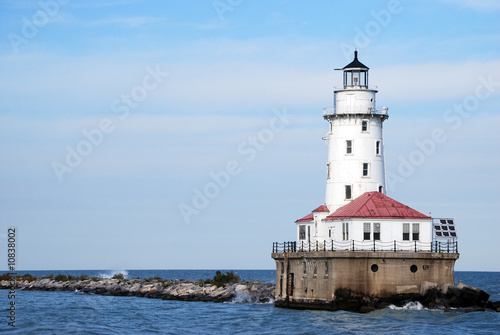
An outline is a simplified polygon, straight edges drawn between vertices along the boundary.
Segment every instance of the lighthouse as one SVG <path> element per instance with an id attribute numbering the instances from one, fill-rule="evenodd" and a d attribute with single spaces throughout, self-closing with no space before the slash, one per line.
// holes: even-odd
<path id="1" fill-rule="evenodd" d="M 324 119 L 329 122 L 329 133 L 325 139 L 329 146 L 326 179 L 326 195 L 325 204 L 331 212 L 349 203 L 364 193 L 374 191 L 385 194 L 385 175 L 383 141 L 383 123 L 388 117 L 387 108 L 383 107 L 380 111 L 376 107 L 376 90 L 368 88 L 368 74 L 369 68 L 358 60 L 357 51 L 354 51 L 354 60 L 343 68 L 343 88 L 334 91 L 334 108 L 324 108 Z"/>
<path id="2" fill-rule="evenodd" d="M 325 202 L 300 219 L 296 220 L 297 237 L 295 241 L 274 243 L 272 257 L 276 263 L 276 280 L 275 305 L 279 307 L 298 308 L 345 309 L 344 302 L 364 296 L 377 297 L 387 297 L 404 294 L 418 294 L 424 282 L 430 282 L 442 287 L 449 284 L 454 286 L 454 265 L 459 256 L 455 220 L 448 218 L 432 218 L 386 195 L 383 124 L 389 117 L 387 107 L 377 108 L 376 101 L 377 91 L 369 86 L 369 68 L 359 61 L 357 50 L 353 60 L 342 68 L 343 87 L 334 91 L 333 107 L 323 108 L 323 118 L 329 123 L 328 134 L 323 139 L 328 143 L 328 154 L 326 166 L 326 191 Z"/>

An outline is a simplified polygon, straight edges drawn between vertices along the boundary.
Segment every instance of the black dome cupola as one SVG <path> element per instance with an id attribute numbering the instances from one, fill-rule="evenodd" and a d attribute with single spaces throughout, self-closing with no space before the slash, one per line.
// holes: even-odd
<path id="1" fill-rule="evenodd" d="M 353 88 L 368 88 L 368 72 L 369 68 L 360 62 L 357 57 L 358 54 L 357 51 L 354 51 L 354 60 L 343 68 L 344 76 L 344 89 Z"/>

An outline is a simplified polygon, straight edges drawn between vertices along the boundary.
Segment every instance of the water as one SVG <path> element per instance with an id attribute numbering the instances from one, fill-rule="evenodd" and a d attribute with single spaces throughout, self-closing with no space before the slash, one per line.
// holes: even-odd
<path id="1" fill-rule="evenodd" d="M 484 312 L 463 313 L 457 310 L 445 311 L 424 309 L 417 304 L 410 304 L 404 308 L 389 308 L 366 314 L 360 314 L 342 311 L 333 312 L 323 311 L 300 311 L 274 308 L 272 304 L 224 303 L 168 301 L 134 297 L 119 297 L 92 295 L 69 292 L 16 291 L 16 329 L 10 329 L 5 317 L 0 318 L 0 331 L 12 334 L 199 334 L 443 334 L 500 334 L 500 313 L 488 311 Z M 482 289 L 491 294 L 491 300 L 500 300 L 500 272 L 456 272 L 456 280 Z M 166 270 L 139 271 L 129 270 L 123 273 L 129 278 L 135 277 L 146 278 L 158 276 L 163 278 L 195 280 L 213 277 L 215 270 Z M 266 270 L 239 270 L 235 272 L 245 280 L 257 280 L 274 282 L 274 271 Z M 111 276 L 114 271 L 29 271 L 31 275 L 68 274 L 76 276 L 82 274 Z M 6 290 L 0 290 L 0 305 L 7 316 L 8 301 Z"/>

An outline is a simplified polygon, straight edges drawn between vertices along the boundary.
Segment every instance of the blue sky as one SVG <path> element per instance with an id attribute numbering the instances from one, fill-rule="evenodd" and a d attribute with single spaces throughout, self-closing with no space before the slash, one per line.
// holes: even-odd
<path id="1" fill-rule="evenodd" d="M 370 68 L 370 85 L 378 86 L 377 106 L 389 106 L 390 119 L 384 124 L 387 173 L 391 175 L 388 195 L 424 213 L 456 219 L 461 255 L 455 269 L 500 271 L 497 213 L 499 203 L 500 101 L 500 5 L 494 0 L 390 1 L 316 1 L 88 1 L 44 0 L 39 1 L 2 1 L 0 7 L 0 242 L 5 245 L 8 226 L 18 229 L 18 266 L 22 269 L 274 269 L 270 255 L 272 242 L 295 239 L 295 221 L 324 202 L 327 148 L 321 139 L 327 132 L 321 109 L 332 105 L 332 90 L 342 82 L 338 69 L 351 61 L 353 48 L 358 48 L 360 60 Z M 179 208 L 184 205 L 197 209 L 185 218 Z M 195 200 L 205 189 L 211 197 Z"/>

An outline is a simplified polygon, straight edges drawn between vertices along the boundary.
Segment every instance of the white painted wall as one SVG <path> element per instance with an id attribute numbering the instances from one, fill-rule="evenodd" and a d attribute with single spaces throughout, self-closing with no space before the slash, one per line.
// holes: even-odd
<path id="1" fill-rule="evenodd" d="M 329 232 L 325 231 L 325 226 L 322 220 L 327 216 L 330 214 L 326 212 L 315 212 L 314 214 L 314 218 L 315 226 L 317 227 L 315 236 L 315 240 L 320 240 L 320 237 L 327 236 Z"/>
<path id="2" fill-rule="evenodd" d="M 314 219 L 310 222 L 297 222 L 297 241 L 303 241 L 307 242 L 308 238 L 307 233 L 309 225 L 311 233 L 310 238 L 311 242 L 320 241 L 325 235 L 328 236 L 328 231 L 325 232 L 325 226 L 322 220 L 328 216 L 329 212 L 313 212 Z M 304 225 L 306 230 L 306 238 L 303 240 L 300 239 L 300 225 Z"/>
<path id="3" fill-rule="evenodd" d="M 369 113 L 375 109 L 376 103 L 376 99 L 375 95 L 377 92 L 376 90 L 372 90 L 360 88 L 353 89 L 352 87 L 347 89 L 334 91 L 334 108 L 337 114 L 349 113 L 354 114 L 362 114 Z"/>
<path id="4" fill-rule="evenodd" d="M 324 235 L 318 234 L 311 242 L 333 241 L 341 244 L 343 240 L 342 224 L 345 222 L 349 224 L 349 232 L 348 241 L 354 241 L 359 242 L 358 247 L 364 244 L 369 248 L 373 243 L 373 223 L 380 223 L 380 243 L 387 243 L 387 249 L 392 249 L 393 242 L 397 241 L 398 248 L 402 247 L 410 251 L 414 249 L 414 243 L 412 231 L 412 224 L 419 223 L 419 237 L 417 245 L 420 250 L 430 250 L 430 245 L 432 241 L 433 231 L 431 219 L 408 220 L 396 219 L 364 219 L 354 218 L 341 220 L 325 221 L 322 222 Z M 408 242 L 403 241 L 403 223 L 410 223 L 410 238 Z M 364 222 L 370 223 L 371 230 L 370 240 L 364 241 Z M 332 237 L 328 237 L 330 229 L 332 232 Z"/>
<path id="5" fill-rule="evenodd" d="M 385 177 L 383 131 L 382 126 L 384 117 L 380 114 L 363 115 L 346 113 L 335 117 L 330 118 L 329 150 L 327 166 L 330 171 L 327 175 L 326 195 L 325 203 L 332 212 L 342 206 L 347 204 L 365 192 L 378 191 L 381 185 L 385 195 Z M 352 193 L 351 199 L 345 199 L 345 185 L 351 185 Z M 368 176 L 363 176 L 363 163 L 368 163 Z M 352 153 L 347 153 L 347 141 L 352 141 Z M 367 121 L 367 131 L 362 131 L 362 121 Z M 377 142 L 379 142 L 379 153 L 377 154 Z"/>
<path id="6" fill-rule="evenodd" d="M 301 242 L 302 241 L 307 242 L 310 240 L 311 242 L 315 241 L 314 236 L 314 223 L 312 222 L 297 222 L 297 236 L 296 240 Z M 305 237 L 304 239 L 300 239 L 300 226 L 304 226 L 305 228 Z M 308 231 L 310 231 L 311 236 L 309 238 L 308 234 Z"/>

